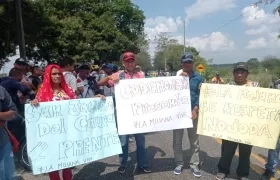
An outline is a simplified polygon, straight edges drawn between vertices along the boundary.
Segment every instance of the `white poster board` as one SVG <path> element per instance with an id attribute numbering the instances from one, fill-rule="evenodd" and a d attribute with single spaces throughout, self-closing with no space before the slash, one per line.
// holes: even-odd
<path id="1" fill-rule="evenodd" d="M 177 129 L 189 128 L 193 127 L 191 116 L 191 104 L 189 82 L 188 78 L 180 76 L 175 76 L 171 77 L 166 77 L 139 79 L 131 79 L 121 80 L 115 87 L 117 118 L 118 131 L 119 135 L 133 134 L 151 132 L 170 130 Z"/>

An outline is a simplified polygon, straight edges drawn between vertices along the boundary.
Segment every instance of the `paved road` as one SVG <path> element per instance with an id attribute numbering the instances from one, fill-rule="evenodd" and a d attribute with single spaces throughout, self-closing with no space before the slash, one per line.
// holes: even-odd
<path id="1" fill-rule="evenodd" d="M 172 144 L 172 130 L 167 132 L 154 133 L 146 136 L 146 143 L 149 162 L 154 173 L 146 174 L 141 174 L 135 169 L 136 163 L 135 142 L 130 144 L 130 154 L 131 160 L 128 169 L 124 175 L 120 175 L 117 171 L 118 165 L 118 157 L 116 156 L 105 159 L 101 161 L 95 162 L 82 166 L 77 167 L 74 171 L 75 175 L 74 180 L 191 180 L 198 179 L 193 177 L 188 168 L 188 163 L 186 163 L 185 169 L 181 175 L 174 175 L 173 172 L 174 166 Z M 217 171 L 216 165 L 217 165 L 220 155 L 220 141 L 209 137 L 200 137 L 202 168 L 203 176 L 199 179 L 206 180 L 213 180 Z M 263 171 L 267 150 L 259 148 L 254 148 L 254 152 L 251 159 L 251 173 L 249 178 L 252 180 L 258 180 L 260 175 Z M 18 171 L 25 180 L 46 180 L 48 179 L 46 175 L 40 175 L 35 177 L 30 173 L 25 172 L 20 169 Z M 187 132 L 185 132 L 184 140 L 185 158 L 185 162 L 188 162 L 190 158 L 189 144 L 187 138 Z M 231 173 L 228 179 L 236 179 L 235 172 L 238 162 L 238 152 L 233 160 Z M 280 172 L 279 170 L 277 175 L 280 180 Z"/>

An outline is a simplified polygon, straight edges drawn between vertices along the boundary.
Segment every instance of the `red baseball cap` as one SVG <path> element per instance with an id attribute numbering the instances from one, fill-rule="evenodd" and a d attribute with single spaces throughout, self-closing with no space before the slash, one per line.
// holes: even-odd
<path id="1" fill-rule="evenodd" d="M 132 52 L 127 52 L 123 53 L 123 61 L 135 60 L 135 54 Z"/>

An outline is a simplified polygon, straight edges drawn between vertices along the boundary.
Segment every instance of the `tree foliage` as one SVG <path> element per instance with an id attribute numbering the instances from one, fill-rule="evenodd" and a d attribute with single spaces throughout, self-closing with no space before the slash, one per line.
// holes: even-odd
<path id="1" fill-rule="evenodd" d="M 179 42 L 175 39 L 170 38 L 167 33 L 163 33 L 159 35 L 160 36 L 156 39 L 157 45 L 157 47 L 154 59 L 154 68 L 164 70 L 165 68 L 165 63 L 166 61 L 167 69 L 170 71 L 176 71 L 180 69 L 181 67 L 181 57 L 183 56 L 184 52 L 184 46 L 178 43 Z M 192 52 L 193 55 L 195 60 L 194 68 L 196 68 L 199 64 L 203 64 L 206 67 L 208 67 L 208 62 L 205 58 L 201 57 L 199 51 L 195 50 L 197 49 L 193 47 L 186 47 L 186 52 Z M 207 68 L 209 70 L 210 68 L 211 67 Z"/>
<path id="2" fill-rule="evenodd" d="M 22 5 L 23 17 L 27 50 L 27 56 L 31 58 L 44 59 L 49 61 L 65 55 L 71 56 L 80 61 L 88 61 L 92 60 L 105 62 L 118 60 L 120 55 L 125 51 L 132 51 L 136 53 L 140 52 L 140 48 L 143 42 L 139 37 L 144 38 L 144 21 L 145 17 L 139 8 L 128 0 L 71 0 L 25 0 Z M 2 58 L 13 52 L 16 40 L 15 25 L 15 11 L 13 2 L 9 2 L 1 6 L 0 15 L 0 24 L 5 28 L 0 30 L 0 45 L 1 43 L 0 57 Z"/>

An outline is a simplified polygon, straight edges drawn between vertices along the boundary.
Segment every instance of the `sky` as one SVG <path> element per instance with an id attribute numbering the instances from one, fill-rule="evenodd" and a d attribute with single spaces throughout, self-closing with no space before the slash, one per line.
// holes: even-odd
<path id="1" fill-rule="evenodd" d="M 252 58 L 259 58 L 260 60 L 267 56 L 275 56 L 280 57 L 280 40 L 277 39 L 277 35 L 280 34 L 280 16 L 273 14 L 273 10 L 280 2 L 280 0 L 278 0 L 273 4 L 254 6 L 252 5 L 259 0 L 131 0 L 134 4 L 138 5 L 141 10 L 143 10 L 146 17 L 145 24 L 145 32 L 151 41 L 149 45 L 149 52 L 153 57 L 156 45 L 153 41 L 157 35 L 165 31 L 171 37 L 178 40 L 180 44 L 184 44 L 184 19 L 186 28 L 185 39 L 186 46 L 192 46 L 198 49 L 200 54 L 207 59 L 213 59 L 213 64 L 222 64 L 233 63 L 241 61 L 246 61 Z"/>

